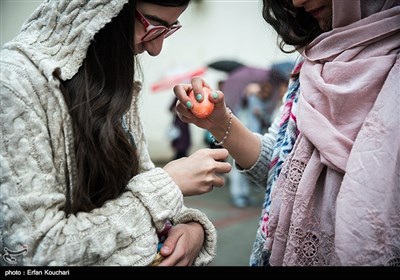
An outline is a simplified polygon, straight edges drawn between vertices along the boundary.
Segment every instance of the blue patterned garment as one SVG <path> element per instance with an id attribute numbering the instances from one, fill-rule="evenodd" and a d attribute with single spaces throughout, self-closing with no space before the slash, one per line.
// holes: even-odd
<path id="1" fill-rule="evenodd" d="M 266 237 L 268 233 L 268 229 L 269 211 L 271 203 L 271 194 L 281 170 L 284 161 L 292 150 L 295 142 L 299 133 L 297 127 L 297 121 L 296 116 L 298 99 L 300 91 L 299 75 L 291 81 L 284 101 L 284 109 L 282 113 L 276 142 L 274 146 L 271 158 L 271 163 L 269 167 L 266 189 L 263 206 L 256 237 L 250 259 L 250 266 L 268 266 L 269 253 L 264 248 Z M 304 61 L 300 61 L 295 67 L 293 73 L 298 73 Z"/>

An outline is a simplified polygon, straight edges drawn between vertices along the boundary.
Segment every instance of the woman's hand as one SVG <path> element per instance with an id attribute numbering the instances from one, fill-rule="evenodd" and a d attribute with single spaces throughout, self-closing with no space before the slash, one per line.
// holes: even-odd
<path id="1" fill-rule="evenodd" d="M 199 223 L 195 222 L 191 222 L 186 224 L 179 224 L 171 228 L 168 233 L 168 236 L 164 242 L 160 252 L 164 258 L 158 266 L 191 266 L 194 262 L 198 255 L 202 247 L 204 240 L 204 232 L 203 228 Z"/>
<path id="2" fill-rule="evenodd" d="M 203 95 L 203 87 L 211 88 L 204 80 L 199 77 L 194 77 L 190 84 L 182 84 L 174 86 L 174 92 L 179 101 L 176 103 L 177 115 L 182 121 L 193 124 L 201 128 L 206 129 L 213 135 L 217 142 L 229 151 L 230 156 L 234 159 L 236 164 L 242 168 L 247 169 L 252 167 L 259 157 L 261 152 L 261 142 L 260 137 L 247 128 L 225 105 L 223 92 L 219 91 L 215 91 L 208 96 L 209 100 L 215 104 L 214 109 L 208 117 L 204 118 L 197 118 L 190 110 L 191 106 L 188 94 L 193 88 L 195 95 Z M 202 190 L 206 193 L 206 183 L 200 184 L 198 181 L 197 194 Z M 188 181 L 184 181 L 181 190 L 190 192 L 190 186 L 186 186 Z M 207 185 L 211 189 L 211 182 Z M 200 176 L 199 178 L 205 178 Z"/>
<path id="3" fill-rule="evenodd" d="M 231 164 L 225 161 L 229 155 L 227 150 L 222 148 L 220 149 L 200 149 L 188 157 L 184 157 L 170 162 L 164 166 L 164 170 L 168 173 L 173 180 L 180 188 L 184 196 L 189 196 L 203 194 L 212 191 L 213 187 L 220 187 L 224 185 L 225 181 L 221 174 L 230 172 L 231 168 Z"/>
<path id="4" fill-rule="evenodd" d="M 191 79 L 191 84 L 180 84 L 175 86 L 173 90 L 178 100 L 176 107 L 177 113 L 180 119 L 185 122 L 194 124 L 201 128 L 212 130 L 220 128 L 224 130 L 229 122 L 229 114 L 227 110 L 226 106 L 224 102 L 224 96 L 223 92 L 219 91 L 212 90 L 210 86 L 200 77 L 195 77 Z M 190 110 L 193 105 L 191 100 L 188 95 L 192 88 L 195 96 L 201 95 L 203 99 L 205 95 L 202 87 L 210 88 L 212 92 L 208 97 L 210 101 L 215 104 L 214 110 L 208 117 L 204 118 L 197 118 Z"/>

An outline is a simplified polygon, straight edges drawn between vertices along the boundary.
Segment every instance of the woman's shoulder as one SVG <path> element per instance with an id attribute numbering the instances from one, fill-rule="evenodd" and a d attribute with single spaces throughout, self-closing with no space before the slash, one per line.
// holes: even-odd
<path id="1" fill-rule="evenodd" d="M 22 86 L 27 88 L 31 88 L 37 87 L 41 85 L 46 85 L 48 81 L 40 69 L 23 53 L 19 52 L 15 50 L 3 49 L 0 53 L 0 80 L 3 85 L 8 85 L 8 87 L 15 87 Z"/>

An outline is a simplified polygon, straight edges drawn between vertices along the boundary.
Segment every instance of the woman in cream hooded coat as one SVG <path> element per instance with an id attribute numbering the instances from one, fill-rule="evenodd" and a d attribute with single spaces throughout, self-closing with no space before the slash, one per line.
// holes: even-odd
<path id="1" fill-rule="evenodd" d="M 227 156 L 227 150 L 214 151 L 202 150 L 187 158 L 167 164 L 164 168 L 157 168 L 149 157 L 146 140 L 138 113 L 140 83 L 134 81 L 134 57 L 143 50 L 157 56 L 161 50 L 164 33 L 150 42 L 138 41 L 134 33 L 147 31 L 135 16 L 135 10 L 144 15 L 152 15 L 151 24 L 173 25 L 190 1 L 141 1 L 113 0 L 83 1 L 77 0 L 49 0 L 39 6 L 25 23 L 17 37 L 3 46 L 0 59 L 1 127 L 1 243 L 2 265 L 106 265 L 147 266 L 154 260 L 160 239 L 172 225 L 163 250 L 164 265 L 206 265 L 212 261 L 216 251 L 216 230 L 204 213 L 184 206 L 183 195 L 194 195 L 211 191 L 213 186 L 223 186 L 223 179 L 216 174 L 230 171 L 230 164 L 222 162 Z M 154 15 L 158 15 L 162 22 L 156 22 Z"/>

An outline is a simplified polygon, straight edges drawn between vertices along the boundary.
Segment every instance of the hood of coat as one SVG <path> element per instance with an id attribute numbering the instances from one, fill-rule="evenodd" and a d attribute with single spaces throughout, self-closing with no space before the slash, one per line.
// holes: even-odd
<path id="1" fill-rule="evenodd" d="M 94 1 L 78 0 L 49 0 L 43 2 L 24 23 L 20 33 L 14 39 L 3 46 L 6 49 L 10 49 L 19 50 L 26 54 L 35 65 L 41 70 L 44 75 L 48 77 L 57 72 L 58 76 L 63 80 L 71 79 L 78 71 L 83 62 L 90 44 L 96 33 L 100 30 L 120 12 L 128 0 L 98 0 Z"/>

